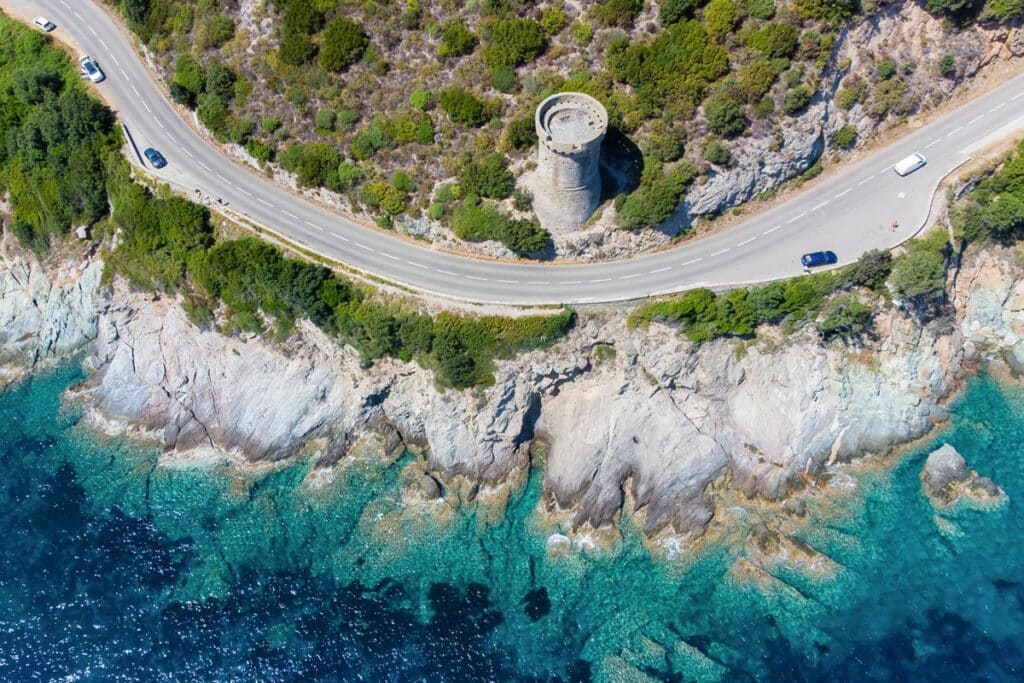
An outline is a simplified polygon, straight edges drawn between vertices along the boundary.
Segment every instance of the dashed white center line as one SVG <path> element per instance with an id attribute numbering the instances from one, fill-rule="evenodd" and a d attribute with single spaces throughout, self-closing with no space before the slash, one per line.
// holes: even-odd
<path id="1" fill-rule="evenodd" d="M 781 228 L 782 226 L 781 224 L 773 227 L 767 230 L 762 233 L 763 235 L 767 235 Z"/>
<path id="2" fill-rule="evenodd" d="M 258 197 L 257 200 L 268 207 L 275 208 L 274 204 L 273 204 L 266 200 L 261 197 Z"/>
<path id="3" fill-rule="evenodd" d="M 325 230 L 321 227 L 307 220 L 302 221 L 307 225 L 316 229 L 320 231 L 324 231 Z"/>
<path id="4" fill-rule="evenodd" d="M 71 9 L 69 5 L 64 0 L 60 0 L 62 5 L 67 9 L 69 10 Z"/>
<path id="5" fill-rule="evenodd" d="M 874 179 L 874 175 L 870 176 L 857 183 L 857 186 L 861 186 Z"/>
<path id="6" fill-rule="evenodd" d="M 213 171 L 206 164 L 201 161 L 196 162 L 203 168 L 208 171 Z"/>
<path id="7" fill-rule="evenodd" d="M 172 144 L 177 145 L 177 141 L 174 137 L 170 132 L 166 132 L 168 138 Z"/>
<path id="8" fill-rule="evenodd" d="M 796 221 L 801 219 L 806 216 L 807 212 L 804 212 L 786 221 L 787 224 L 790 224 Z"/>
<path id="9" fill-rule="evenodd" d="M 969 126 L 978 121 L 984 117 L 984 113 L 968 121 L 965 125 Z"/>
<path id="10" fill-rule="evenodd" d="M 633 274 L 629 275 L 619 276 L 618 280 L 626 280 L 636 278 L 640 276 L 639 272 L 638 274 Z"/>
<path id="11" fill-rule="evenodd" d="M 741 247 L 754 241 L 758 238 L 755 236 L 741 242 L 736 245 L 737 247 Z"/>
<path id="12" fill-rule="evenodd" d="M 680 264 L 681 266 L 685 266 L 693 264 L 701 261 L 703 260 L 702 256 L 697 258 L 687 261 Z"/>
<path id="13" fill-rule="evenodd" d="M 426 266 L 419 263 L 406 260 L 406 263 L 415 267 L 420 268 L 425 270 L 429 270 L 430 269 Z"/>
<path id="14" fill-rule="evenodd" d="M 127 82 L 131 83 L 131 80 L 128 75 L 123 68 L 119 68 L 120 72 L 121 72 L 123 77 L 126 81 Z"/>
<path id="15" fill-rule="evenodd" d="M 189 151 L 188 150 L 184 150 L 184 152 L 190 159 L 194 159 L 194 158 L 193 154 Z"/>
<path id="16" fill-rule="evenodd" d="M 667 266 L 662 268 L 654 269 L 649 271 L 650 274 L 654 274 L 668 271 L 672 269 L 672 267 L 671 266 Z"/>
<path id="17" fill-rule="evenodd" d="M 1011 99 L 1011 101 L 1015 101 L 1021 97 L 1024 96 L 1024 91 L 1022 91 L 1014 95 Z"/>
<path id="18" fill-rule="evenodd" d="M 877 173 L 885 173 L 889 171 L 892 167 L 893 166 L 887 166 L 880 169 L 881 170 Z"/>
<path id="19" fill-rule="evenodd" d="M 849 188 L 839 193 L 834 196 L 835 199 L 838 199 L 844 196 L 850 192 L 851 192 L 853 188 Z"/>
<path id="20" fill-rule="evenodd" d="M 607 282 L 611 281 L 611 278 L 603 278 L 599 279 L 589 280 L 588 283 L 598 283 Z"/>
<path id="21" fill-rule="evenodd" d="M 811 210 L 814 211 L 820 209 L 824 207 L 830 203 L 830 200 L 825 200 L 812 208 Z"/>
<path id="22" fill-rule="evenodd" d="M 401 261 L 401 259 L 390 254 L 384 253 L 383 255 L 387 258 L 392 260 L 395 261 Z"/>
<path id="23" fill-rule="evenodd" d="M 927 149 L 941 142 L 941 138 L 933 141 L 924 146 L 924 149 Z"/>
<path id="24" fill-rule="evenodd" d="M 107 45 L 103 39 L 100 39 L 100 42 L 106 52 L 110 52 L 109 46 Z"/>
<path id="25" fill-rule="evenodd" d="M 159 119 L 154 115 L 153 114 L 152 117 L 154 121 L 161 130 L 165 130 L 163 125 Z"/>
<path id="26" fill-rule="evenodd" d="M 150 107 L 147 102 L 143 101 L 143 105 L 146 110 L 148 113 L 152 113 L 152 111 Z"/>
<path id="27" fill-rule="evenodd" d="M 353 243 L 358 247 L 367 251 L 374 253 L 376 253 L 376 250 L 361 243 L 357 242 Z"/>
<path id="28" fill-rule="evenodd" d="M 119 68 L 120 66 L 120 62 L 117 57 L 112 55 L 112 58 L 115 63 Z"/>
<path id="29" fill-rule="evenodd" d="M 78 20 L 84 22 L 84 20 L 82 16 L 76 11 L 73 11 L 73 12 Z"/>
<path id="30" fill-rule="evenodd" d="M 345 242 L 349 242 L 349 239 L 342 236 L 332 231 L 330 234 L 334 237 L 338 239 L 340 239 Z"/>
<path id="31" fill-rule="evenodd" d="M 564 281 L 557 284 L 564 285 L 571 285 L 582 284 L 582 281 Z"/>
<path id="32" fill-rule="evenodd" d="M 489 279 L 480 277 L 466 275 L 465 278 L 478 281 L 485 281 L 483 282 L 489 281 L 487 280 Z"/>
<path id="33" fill-rule="evenodd" d="M 436 272 L 453 277 L 457 277 L 458 276 L 454 273 L 449 271 L 437 269 L 436 270 L 435 268 Z"/>
<path id="34" fill-rule="evenodd" d="M 500 279 L 496 281 L 500 283 L 511 284 L 518 284 L 520 283 L 516 280 L 506 280 Z"/>
<path id="35" fill-rule="evenodd" d="M 959 126 L 949 133 L 946 137 L 950 137 L 958 132 L 963 129 L 964 126 Z"/>
<path id="36" fill-rule="evenodd" d="M 285 210 L 281 210 L 281 213 L 286 216 L 293 219 L 297 219 L 298 218 L 296 215 Z"/>
<path id="37" fill-rule="evenodd" d="M 729 248 L 725 248 L 721 250 L 720 250 L 709 255 L 709 256 L 713 257 L 727 253 L 731 249 Z"/>
<path id="38" fill-rule="evenodd" d="M 93 35 L 98 37 L 98 35 L 94 28 L 90 25 L 87 25 L 88 28 Z"/>
<path id="39" fill-rule="evenodd" d="M 990 109 L 989 112 L 990 113 L 997 111 L 1000 109 L 1005 106 L 1005 102 L 997 105 Z"/>
<path id="40" fill-rule="evenodd" d="M 243 188 L 239 188 L 239 192 L 240 191 L 244 194 L 249 197 L 253 197 L 252 193 L 251 193 Z"/>

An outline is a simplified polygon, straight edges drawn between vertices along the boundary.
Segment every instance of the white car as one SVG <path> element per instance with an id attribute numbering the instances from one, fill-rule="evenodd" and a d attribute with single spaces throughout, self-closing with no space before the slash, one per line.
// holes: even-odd
<path id="1" fill-rule="evenodd" d="M 49 32 L 55 29 L 56 25 L 51 21 L 44 17 L 40 16 L 36 16 L 33 20 L 33 23 L 38 27 L 45 32 Z"/>
<path id="2" fill-rule="evenodd" d="M 922 167 L 926 164 L 926 159 L 919 153 L 914 153 L 895 164 L 893 168 L 896 173 L 901 176 L 905 176 L 913 172 Z"/>
<path id="3" fill-rule="evenodd" d="M 101 83 L 106 77 L 96 62 L 89 55 L 83 55 L 79 60 L 81 67 L 82 74 L 94 83 Z"/>

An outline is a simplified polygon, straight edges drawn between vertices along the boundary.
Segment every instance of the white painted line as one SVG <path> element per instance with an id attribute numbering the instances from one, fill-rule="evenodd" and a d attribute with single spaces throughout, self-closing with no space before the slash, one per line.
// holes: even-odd
<path id="1" fill-rule="evenodd" d="M 853 190 L 853 188 L 849 188 L 839 193 L 834 196 L 835 199 L 838 199 L 844 196 Z"/>
<path id="2" fill-rule="evenodd" d="M 700 257 L 682 263 L 681 266 L 685 266 L 693 264 L 702 261 L 703 259 L 704 258 Z"/>
<path id="3" fill-rule="evenodd" d="M 101 37 L 100 42 L 103 47 L 105 51 L 109 53 L 110 51 L 109 47 Z"/>
<path id="4" fill-rule="evenodd" d="M 924 149 L 927 149 L 941 142 L 941 138 L 933 141 L 924 146 Z"/>
<path id="5" fill-rule="evenodd" d="M 668 271 L 672 269 L 671 265 L 664 267 L 652 270 L 649 271 L 650 274 L 654 274 Z"/>
<path id="6" fill-rule="evenodd" d="M 153 114 L 152 117 L 154 121 L 161 130 L 165 130 L 163 125 L 159 119 L 154 115 Z"/>
<path id="7" fill-rule="evenodd" d="M 947 134 L 946 138 L 950 137 L 955 134 L 961 130 L 962 130 L 963 126 L 959 126 L 948 134 Z"/>
<path id="8" fill-rule="evenodd" d="M 877 173 L 885 173 L 889 171 L 892 167 L 891 165 L 889 166 L 884 167 Z"/>
<path id="9" fill-rule="evenodd" d="M 569 285 L 582 284 L 582 281 L 564 281 L 557 284 L 565 285 Z"/>
<path id="10" fill-rule="evenodd" d="M 177 141 L 174 137 L 170 132 L 166 132 L 166 134 L 168 138 L 172 144 L 177 145 Z"/>
<path id="11" fill-rule="evenodd" d="M 873 175 L 857 183 L 858 187 L 863 185 L 868 182 L 874 179 L 876 177 Z"/>
<path id="12" fill-rule="evenodd" d="M 425 270 L 429 270 L 429 268 L 428 267 L 418 263 L 406 260 L 406 263 L 415 267 L 420 268 Z"/>
<path id="13" fill-rule="evenodd" d="M 611 281 L 612 278 L 600 278 L 602 279 L 589 280 L 588 283 L 598 283 L 607 282 Z"/>
<path id="14" fill-rule="evenodd" d="M 241 192 L 250 198 L 254 196 L 248 191 L 243 188 L 238 188 L 240 192 Z"/>
<path id="15" fill-rule="evenodd" d="M 721 255 L 731 250 L 729 249 L 731 248 L 725 248 L 721 250 L 720 250 L 709 255 L 709 256 L 714 257 L 720 255 Z"/>
<path id="16" fill-rule="evenodd" d="M 519 284 L 519 281 L 515 280 L 506 280 L 500 279 L 496 281 L 500 283 L 513 284 Z"/>
<path id="17" fill-rule="evenodd" d="M 272 207 L 270 208 L 275 208 L 274 205 L 261 197 L 258 197 L 257 200 L 267 206 Z"/>
<path id="18" fill-rule="evenodd" d="M 786 221 L 788 225 L 789 224 L 801 219 L 807 215 L 807 211 L 802 213 Z"/>
<path id="19" fill-rule="evenodd" d="M 62 5 L 67 9 L 70 10 L 71 8 L 64 0 L 60 0 Z"/>
<path id="20" fill-rule="evenodd" d="M 969 126 L 970 125 L 980 120 L 984 117 L 984 113 L 968 121 L 965 125 Z"/>
<path id="21" fill-rule="evenodd" d="M 436 272 L 453 277 L 458 277 L 455 273 L 448 271 L 437 269 L 436 268 Z"/>
<path id="22" fill-rule="evenodd" d="M 474 276 L 468 276 L 467 274 L 466 278 L 469 279 L 480 281 L 484 281 L 484 282 L 488 281 L 488 279 Z"/>
<path id="23" fill-rule="evenodd" d="M 197 163 L 206 170 L 212 172 L 212 169 L 211 169 L 201 161 L 198 161 Z"/>
<path id="24" fill-rule="evenodd" d="M 280 212 L 284 215 L 290 218 L 294 219 L 298 219 L 298 217 L 294 214 L 282 209 Z"/>
<path id="25" fill-rule="evenodd" d="M 767 230 L 762 233 L 763 235 L 767 235 L 781 228 L 782 226 L 781 224 L 773 227 Z"/>
<path id="26" fill-rule="evenodd" d="M 401 261 L 401 259 L 390 254 L 381 252 L 385 257 L 394 261 Z"/>
<path id="27" fill-rule="evenodd" d="M 191 159 L 195 159 L 194 158 L 193 154 L 189 151 L 187 150 L 183 150 L 186 155 Z"/>
<path id="28" fill-rule="evenodd" d="M 990 113 L 997 111 L 1003 107 L 1004 107 L 1006 103 L 1005 102 L 997 105 L 990 109 L 989 112 Z"/>
<path id="29" fill-rule="evenodd" d="M 98 35 L 94 28 L 90 25 L 87 25 L 87 26 L 90 31 L 94 36 L 98 37 Z"/>
<path id="30" fill-rule="evenodd" d="M 311 227 L 324 232 L 323 228 L 307 220 L 302 221 Z"/>
<path id="31" fill-rule="evenodd" d="M 737 247 L 741 247 L 754 241 L 758 238 L 755 236 L 741 242 L 736 245 Z"/>
<path id="32" fill-rule="evenodd" d="M 824 207 L 830 203 L 830 200 L 825 200 L 817 205 L 810 210 L 814 211 L 820 209 Z"/>
<path id="33" fill-rule="evenodd" d="M 621 276 L 617 279 L 622 280 L 626 280 L 636 278 L 640 276 L 639 272 L 638 274 L 633 274 L 629 275 Z"/>
<path id="34" fill-rule="evenodd" d="M 77 11 L 73 11 L 73 12 L 78 19 L 80 21 L 84 22 L 84 20 L 83 18 Z"/>
<path id="35" fill-rule="evenodd" d="M 143 105 L 146 110 L 148 113 L 152 113 L 152 111 L 150 107 L 147 102 L 143 101 Z"/>
<path id="36" fill-rule="evenodd" d="M 526 283 L 528 284 L 535 285 L 547 285 L 551 283 L 548 281 L 530 281 Z"/>
<path id="37" fill-rule="evenodd" d="M 118 67 L 120 67 L 120 62 L 116 56 L 112 55 L 111 55 L 113 60 Z"/>
<path id="38" fill-rule="evenodd" d="M 131 80 L 128 75 L 122 67 L 121 69 L 119 69 L 123 76 L 123 78 L 127 81 L 125 82 L 131 83 Z"/>
<path id="39" fill-rule="evenodd" d="M 361 243 L 357 242 L 353 243 L 358 247 L 367 251 L 374 253 L 376 253 L 376 250 Z"/>
<path id="40" fill-rule="evenodd" d="M 348 242 L 350 241 L 346 238 L 336 233 L 332 232 L 330 234 L 336 238 L 343 240 L 342 241 Z"/>
<path id="41" fill-rule="evenodd" d="M 1011 101 L 1015 101 L 1021 97 L 1024 96 L 1024 91 L 1022 91 L 1014 95 L 1011 99 Z"/>

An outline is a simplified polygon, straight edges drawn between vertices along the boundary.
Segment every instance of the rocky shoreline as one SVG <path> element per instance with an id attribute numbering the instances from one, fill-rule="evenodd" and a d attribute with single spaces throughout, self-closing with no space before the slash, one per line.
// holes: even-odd
<path id="1" fill-rule="evenodd" d="M 255 336 L 229 337 L 193 326 L 175 300 L 130 292 L 120 282 L 101 290 L 102 264 L 94 257 L 48 269 L 6 245 L 0 265 L 3 377 L 11 379 L 87 344 L 90 379 L 70 393 L 87 404 L 90 423 L 106 432 L 155 438 L 177 463 L 216 455 L 250 463 L 275 462 L 312 450 L 325 469 L 340 461 L 355 443 L 389 453 L 405 448 L 425 453 L 422 476 L 410 478 L 419 487 L 427 476 L 438 487 L 413 498 L 437 499 L 456 479 L 470 501 L 478 488 L 520 481 L 534 449 L 544 451 L 544 511 L 567 532 L 604 529 L 625 511 L 641 522 L 645 533 L 699 535 L 715 514 L 717 490 L 780 503 L 815 480 L 831 464 L 890 449 L 921 436 L 946 417 L 945 406 L 974 362 L 1004 358 L 1016 370 L 1024 366 L 1024 277 L 1011 251 L 988 249 L 971 254 L 955 280 L 953 323 L 923 326 L 894 308 L 877 316 L 872 337 L 857 345 L 823 343 L 809 331 L 784 339 L 769 329 L 755 342 L 716 341 L 696 347 L 665 326 L 629 331 L 621 314 L 582 315 L 579 326 L 554 347 L 498 362 L 494 386 L 464 391 L 437 392 L 430 371 L 392 359 L 362 369 L 357 354 L 304 322 L 289 341 L 277 345 Z"/>

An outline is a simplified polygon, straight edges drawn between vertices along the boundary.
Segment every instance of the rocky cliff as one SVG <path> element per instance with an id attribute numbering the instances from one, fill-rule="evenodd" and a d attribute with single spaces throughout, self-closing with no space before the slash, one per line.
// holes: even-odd
<path id="1" fill-rule="evenodd" d="M 342 457 L 352 442 L 367 434 L 378 435 L 387 449 L 404 445 L 426 449 L 428 465 L 442 481 L 462 476 L 481 484 L 513 479 L 529 462 L 531 444 L 544 447 L 547 506 L 577 527 L 598 527 L 612 520 L 626 504 L 633 506 L 649 532 L 667 527 L 682 532 L 702 529 L 714 513 L 707 487 L 720 480 L 748 496 L 775 500 L 802 486 L 831 463 L 869 452 L 881 452 L 922 435 L 945 416 L 944 404 L 959 382 L 963 359 L 1024 351 L 1024 286 L 1009 252 L 987 251 L 974 255 L 956 282 L 957 326 L 923 326 L 895 309 L 878 316 L 874 337 L 857 346 L 821 342 L 809 333 L 789 339 L 742 344 L 724 340 L 696 347 L 666 327 L 654 325 L 647 331 L 627 330 L 620 316 L 585 317 L 576 331 L 550 350 L 533 352 L 499 363 L 494 387 L 439 394 L 428 372 L 408 363 L 386 362 L 362 369 L 355 354 L 305 324 L 286 345 L 274 345 L 255 337 L 228 337 L 192 326 L 174 300 L 155 300 L 117 288 L 103 312 L 89 359 L 95 378 L 80 392 L 91 400 L 95 419 L 115 429 L 143 429 L 177 452 L 213 449 L 247 461 L 285 458 L 308 446 L 317 449 L 325 466 Z"/>
<path id="2" fill-rule="evenodd" d="M 5 233 L 0 238 L 0 388 L 38 366 L 82 347 L 96 336 L 98 313 L 98 291 L 103 269 L 102 261 L 91 257 L 85 248 L 67 258 L 56 258 L 54 267 L 45 267 L 33 256 L 19 248 Z"/>
<path id="3" fill-rule="evenodd" d="M 392 360 L 361 368 L 357 355 L 306 323 L 283 345 L 252 336 L 229 337 L 193 326 L 175 300 L 132 293 L 120 285 L 102 296 L 97 293 L 102 264 L 90 259 L 48 270 L 28 256 L 6 250 L 0 272 L 3 355 L 8 377 L 92 340 L 87 361 L 93 377 L 74 393 L 89 401 L 91 418 L 106 429 L 155 436 L 168 451 L 187 457 L 210 453 L 248 461 L 277 460 L 313 449 L 325 468 L 342 458 L 353 444 L 371 435 L 385 451 L 405 446 L 425 450 L 427 466 L 440 481 L 462 477 L 480 485 L 515 480 L 529 463 L 533 446 L 544 455 L 546 508 L 574 528 L 601 527 L 627 507 L 651 531 L 699 532 L 715 513 L 710 489 L 725 487 L 743 496 L 777 500 L 813 481 L 830 463 L 885 450 L 920 436 L 945 417 L 943 405 L 957 386 L 965 363 L 1003 356 L 1015 368 L 1024 367 L 1024 281 L 1014 254 L 1002 249 L 973 253 L 951 286 L 956 324 L 924 326 L 896 309 L 878 315 L 872 337 L 857 345 L 823 343 L 809 331 L 784 340 L 770 330 L 756 343 L 721 341 L 697 346 L 657 323 L 645 331 L 627 329 L 620 315 L 583 316 L 577 329 L 555 347 L 499 362 L 493 387 L 438 393 L 428 370 Z"/>

